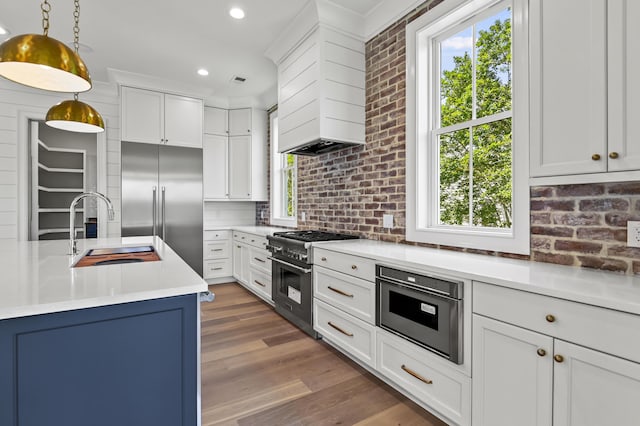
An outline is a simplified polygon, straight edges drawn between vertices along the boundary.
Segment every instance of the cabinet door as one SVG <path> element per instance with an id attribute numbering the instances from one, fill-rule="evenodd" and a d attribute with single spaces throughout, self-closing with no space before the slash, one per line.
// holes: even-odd
<path id="1" fill-rule="evenodd" d="M 228 132 L 228 110 L 220 108 L 210 107 L 204 107 L 204 134 L 211 134 L 222 135 L 227 136 Z"/>
<path id="2" fill-rule="evenodd" d="M 608 39 L 609 67 L 608 71 L 609 81 L 609 147 L 609 171 L 640 170 L 640 145 L 635 127 L 635 121 L 640 115 L 640 64 L 640 26 L 636 25 L 640 17 L 640 3 L 636 0 L 617 0 L 608 2 Z"/>
<path id="3" fill-rule="evenodd" d="M 233 277 L 238 281 L 242 283 L 246 283 L 246 280 L 242 280 L 243 274 L 242 272 L 243 268 L 243 248 L 246 252 L 246 247 L 234 241 L 233 244 Z"/>
<path id="4" fill-rule="evenodd" d="M 237 109 L 229 110 L 229 133 L 231 136 L 242 135 L 249 135 L 251 132 L 251 108 L 245 108 L 243 109 Z"/>
<path id="5" fill-rule="evenodd" d="M 555 354 L 563 357 L 562 362 L 554 362 L 554 426 L 599 426 L 603 425 L 632 426 L 638 425 L 640 414 L 640 364 L 562 341 L 556 339 Z"/>
<path id="6" fill-rule="evenodd" d="M 165 143 L 169 145 L 180 146 L 195 147 L 202 148 L 203 123 L 203 105 L 202 100 L 187 97 L 165 94 Z"/>
<path id="7" fill-rule="evenodd" d="M 121 87 L 121 140 L 124 141 L 146 143 L 159 144 L 163 142 L 164 134 L 163 120 L 164 114 L 164 93 L 127 87 Z"/>
<path id="8" fill-rule="evenodd" d="M 473 402 L 472 413 L 474 426 L 551 426 L 552 410 L 553 338 L 478 315 L 473 315 Z"/>
<path id="9" fill-rule="evenodd" d="M 532 30 L 531 55 L 531 176 L 547 176 L 602 172 L 607 171 L 607 101 L 606 0 L 542 0 L 531 2 L 530 13 Z"/>
<path id="10" fill-rule="evenodd" d="M 203 140 L 203 186 L 205 199 L 226 199 L 228 196 L 228 171 L 227 167 L 228 163 L 228 138 L 224 136 L 205 134 Z"/>
<path id="11" fill-rule="evenodd" d="M 229 138 L 229 198 L 236 199 L 251 199 L 251 136 L 233 136 Z"/>

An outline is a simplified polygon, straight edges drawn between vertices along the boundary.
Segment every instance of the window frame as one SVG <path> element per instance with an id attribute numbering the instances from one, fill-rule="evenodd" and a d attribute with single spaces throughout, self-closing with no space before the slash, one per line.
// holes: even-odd
<path id="1" fill-rule="evenodd" d="M 407 153 L 406 158 L 407 217 L 406 240 L 410 241 L 482 250 L 522 254 L 530 254 L 529 195 L 529 118 L 528 21 L 528 0 L 447 0 L 406 26 L 407 53 L 406 142 Z M 439 205 L 438 192 L 438 172 L 428 173 L 437 169 L 439 162 L 439 148 L 431 136 L 439 118 L 439 102 L 435 102 L 433 96 L 440 98 L 438 79 L 441 73 L 433 71 L 439 68 L 439 54 L 434 51 L 434 41 L 442 39 L 443 35 L 458 31 L 462 23 L 476 16 L 483 16 L 488 10 L 508 6 L 512 8 L 512 194 L 512 229 L 439 225 L 435 206 Z"/>
<path id="2" fill-rule="evenodd" d="M 297 159 L 294 155 L 293 176 L 293 195 L 294 215 L 291 217 L 281 215 L 285 209 L 286 198 L 285 197 L 286 190 L 284 187 L 285 182 L 284 175 L 285 168 L 281 167 L 285 162 L 284 158 L 287 154 L 278 153 L 278 115 L 277 110 L 270 114 L 270 174 L 271 178 L 270 205 L 270 224 L 276 226 L 297 227 Z"/>

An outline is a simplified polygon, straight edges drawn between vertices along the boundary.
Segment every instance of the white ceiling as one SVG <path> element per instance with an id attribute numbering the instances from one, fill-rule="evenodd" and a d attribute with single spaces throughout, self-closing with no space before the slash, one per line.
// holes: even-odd
<path id="1" fill-rule="evenodd" d="M 82 0 L 80 4 L 80 43 L 91 47 L 91 52 L 81 48 L 80 53 L 89 68 L 93 80 L 108 82 L 108 68 L 161 78 L 195 88 L 206 97 L 232 98 L 237 97 L 259 97 L 276 90 L 276 67 L 263 53 L 306 4 L 306 0 L 184 0 L 180 1 Z M 11 32 L 10 36 L 26 33 L 42 33 L 41 22 L 40 0 L 5 0 L 0 3 L 0 24 Z M 73 0 L 50 0 L 51 6 L 49 35 L 64 42 L 71 42 L 73 38 Z M 337 4 L 364 16 L 385 0 L 333 0 Z M 236 20 L 227 15 L 231 6 L 240 6 L 247 12 L 244 20 Z M 235 74 L 248 79 L 241 85 L 229 82 Z M 209 70 L 209 76 L 201 77 L 195 73 L 201 67 Z"/>

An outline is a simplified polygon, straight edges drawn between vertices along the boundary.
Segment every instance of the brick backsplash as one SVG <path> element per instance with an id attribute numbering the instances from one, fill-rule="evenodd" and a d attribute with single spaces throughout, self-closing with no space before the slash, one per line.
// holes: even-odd
<path id="1" fill-rule="evenodd" d="M 366 144 L 316 157 L 298 157 L 298 227 L 302 229 L 318 229 L 357 234 L 370 239 L 490 255 L 593 268 L 631 274 L 640 272 L 640 249 L 626 247 L 626 220 L 640 220 L 640 182 L 531 187 L 530 191 L 531 209 L 531 256 L 407 242 L 405 238 L 406 189 L 405 184 L 405 25 L 438 4 L 441 0 L 426 2 L 371 40 L 366 45 Z M 382 227 L 383 214 L 393 214 L 395 227 L 390 230 Z M 268 205 L 259 202 L 255 213 L 260 217 L 260 210 L 268 211 Z M 306 222 L 301 220 L 301 212 L 306 212 Z"/>

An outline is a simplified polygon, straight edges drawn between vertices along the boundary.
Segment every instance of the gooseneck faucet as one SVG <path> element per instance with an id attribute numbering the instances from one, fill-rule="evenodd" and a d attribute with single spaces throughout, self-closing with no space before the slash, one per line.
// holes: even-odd
<path id="1" fill-rule="evenodd" d="M 74 198 L 70 205 L 70 227 L 69 231 L 70 237 L 70 245 L 71 255 L 77 255 L 77 244 L 76 237 L 75 218 L 76 212 L 75 212 L 77 203 L 81 200 L 88 197 L 94 197 L 103 200 L 107 205 L 109 220 L 114 220 L 115 215 L 112 203 L 110 199 L 104 195 L 100 193 L 96 192 L 86 192 L 80 194 Z"/>

